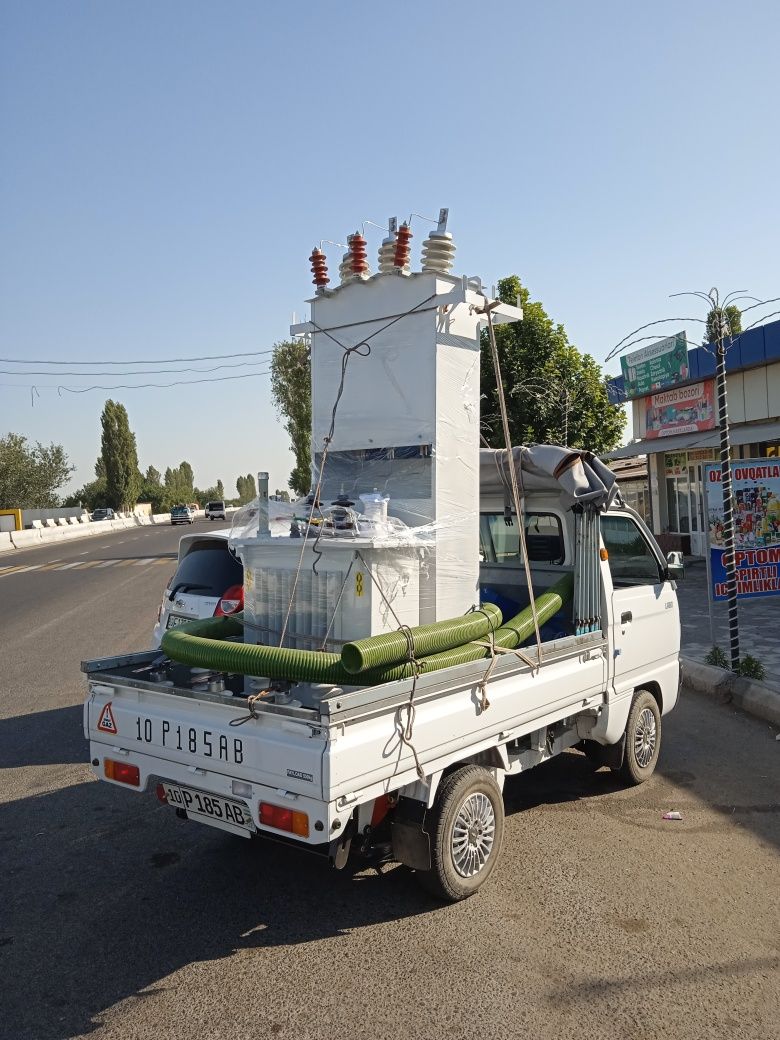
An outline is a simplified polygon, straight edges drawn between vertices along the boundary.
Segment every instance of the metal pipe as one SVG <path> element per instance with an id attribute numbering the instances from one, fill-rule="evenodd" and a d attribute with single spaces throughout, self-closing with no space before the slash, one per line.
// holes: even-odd
<path id="1" fill-rule="evenodd" d="M 262 471 L 258 473 L 258 538 L 270 538 L 269 507 L 269 473 Z"/>

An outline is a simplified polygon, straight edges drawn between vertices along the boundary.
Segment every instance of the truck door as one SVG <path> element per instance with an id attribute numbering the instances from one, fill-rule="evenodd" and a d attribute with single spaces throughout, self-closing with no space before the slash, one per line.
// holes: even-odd
<path id="1" fill-rule="evenodd" d="M 632 691 L 648 679 L 664 681 L 665 671 L 677 674 L 680 643 L 679 609 L 674 584 L 665 577 L 666 567 L 648 532 L 630 515 L 608 513 L 601 518 L 602 539 L 608 554 L 608 562 L 613 585 L 610 624 L 613 650 L 614 686 L 617 695 Z"/>

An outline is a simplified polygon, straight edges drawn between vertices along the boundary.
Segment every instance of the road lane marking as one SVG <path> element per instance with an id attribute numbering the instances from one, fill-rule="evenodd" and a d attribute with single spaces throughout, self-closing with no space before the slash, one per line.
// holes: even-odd
<path id="1" fill-rule="evenodd" d="M 156 565 L 175 565 L 175 558 L 165 557 L 157 557 L 135 558 L 131 557 L 105 560 L 96 559 L 86 560 L 81 559 L 64 563 L 60 559 L 44 564 L 26 565 L 22 564 L 14 565 L 6 565 L 0 568 L 0 578 L 7 576 L 35 571 L 42 572 L 60 572 L 72 570 L 101 569 L 112 567 L 121 567 L 126 568 L 132 566 L 146 567 Z"/>

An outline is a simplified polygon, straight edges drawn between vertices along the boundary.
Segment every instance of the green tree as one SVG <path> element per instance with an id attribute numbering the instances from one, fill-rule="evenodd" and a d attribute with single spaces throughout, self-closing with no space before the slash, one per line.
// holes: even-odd
<path id="1" fill-rule="evenodd" d="M 154 466 L 150 465 L 147 469 L 144 478 L 145 482 L 149 484 L 154 484 L 161 485 L 161 474 Z"/>
<path id="2" fill-rule="evenodd" d="M 256 483 L 254 475 L 251 473 L 245 476 L 238 476 L 236 483 L 240 506 L 251 501 L 256 497 L 257 493 Z"/>
<path id="3" fill-rule="evenodd" d="M 107 495 L 111 506 L 116 509 L 131 510 L 136 504 L 141 481 L 138 465 L 136 439 L 130 428 L 127 412 L 124 406 L 108 399 L 101 416 L 102 433 L 101 444 L 101 457 L 105 467 Z"/>
<path id="4" fill-rule="evenodd" d="M 499 296 L 503 302 L 515 304 L 519 298 L 524 314 L 523 321 L 495 326 L 495 332 L 512 444 L 533 443 L 562 443 L 600 453 L 610 450 L 619 443 L 626 420 L 622 407 L 609 403 L 605 380 L 597 363 L 588 355 L 583 355 L 569 341 L 563 325 L 555 324 L 538 301 L 531 301 L 529 292 L 514 274 L 499 281 Z M 504 447 L 504 442 L 495 376 L 487 330 L 483 330 L 481 352 L 481 432 L 491 447 Z"/>
<path id="5" fill-rule="evenodd" d="M 224 486 L 222 481 L 219 478 L 216 485 L 216 500 L 224 500 Z"/>
<path id="6" fill-rule="evenodd" d="M 64 500 L 63 505 L 67 507 L 74 507 L 81 506 L 90 512 L 97 508 L 109 505 L 105 479 L 98 479 L 88 483 L 73 493 Z"/>
<path id="7" fill-rule="evenodd" d="M 708 314 L 704 344 L 715 342 L 718 336 L 718 328 L 721 323 L 727 336 L 734 337 L 742 332 L 741 312 L 736 305 L 732 304 L 725 307 L 713 307 Z"/>
<path id="8" fill-rule="evenodd" d="M 288 481 L 290 487 L 298 494 L 305 494 L 311 488 L 311 429 L 312 419 L 310 350 L 304 341 L 283 341 L 274 345 L 271 363 L 271 391 L 278 413 L 284 420 L 284 427 L 289 436 L 296 464 Z"/>
<path id="9" fill-rule="evenodd" d="M 194 474 L 191 465 L 183 460 L 178 468 L 179 478 L 185 497 L 188 501 L 192 499 L 194 492 Z"/>
<path id="10" fill-rule="evenodd" d="M 52 444 L 45 446 L 38 442 L 34 445 L 29 445 L 25 436 L 9 433 L 0 439 L 0 508 L 49 508 L 60 504 L 56 492 L 66 483 L 74 469 L 69 463 L 68 457 L 61 445 Z"/>

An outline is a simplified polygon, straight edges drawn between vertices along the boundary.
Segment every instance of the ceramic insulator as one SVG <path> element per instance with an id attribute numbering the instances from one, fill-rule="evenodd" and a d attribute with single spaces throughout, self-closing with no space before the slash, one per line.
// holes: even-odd
<path id="1" fill-rule="evenodd" d="M 447 274 L 451 271 L 454 262 L 455 246 L 450 232 L 443 232 L 433 231 L 424 242 L 422 248 L 422 271 Z"/>
<path id="2" fill-rule="evenodd" d="M 410 248 L 410 241 L 412 237 L 412 233 L 410 228 L 406 222 L 398 230 L 393 265 L 395 269 L 408 270 L 409 266 Z"/>
<path id="3" fill-rule="evenodd" d="M 326 256 L 320 249 L 315 247 L 310 257 L 311 269 L 313 276 L 313 284 L 319 288 L 323 288 L 329 283 L 328 270 L 326 264 Z"/>
<path id="4" fill-rule="evenodd" d="M 366 240 L 360 233 L 356 233 L 349 238 L 349 243 L 352 260 L 351 261 L 351 267 L 352 273 L 360 277 L 364 277 L 370 274 L 366 248 Z"/>

